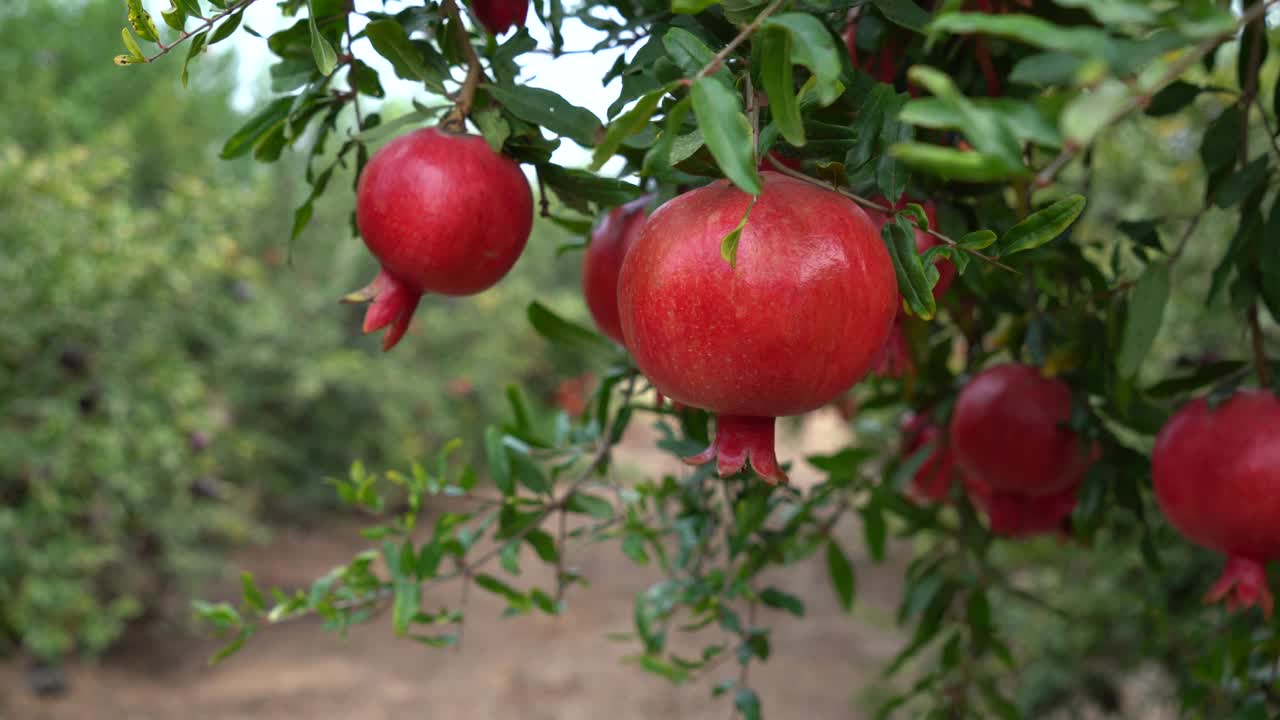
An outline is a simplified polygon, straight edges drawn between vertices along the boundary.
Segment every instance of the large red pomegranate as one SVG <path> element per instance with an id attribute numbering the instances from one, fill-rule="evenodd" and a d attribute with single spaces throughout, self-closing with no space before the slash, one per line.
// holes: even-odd
<path id="1" fill-rule="evenodd" d="M 947 499 L 953 481 L 957 476 L 953 452 L 942 430 L 927 413 L 913 414 L 908 415 L 903 425 L 903 456 L 910 456 L 926 446 L 932 446 L 928 456 L 913 475 L 911 493 L 917 499 L 926 502 L 939 502 Z"/>
<path id="2" fill-rule="evenodd" d="M 1023 365 L 1006 364 L 989 368 L 972 379 L 958 395 L 952 414 L 949 438 L 958 464 L 978 504 L 987 508 L 994 532 L 999 532 L 996 508 L 1016 507 L 1035 499 L 1035 504 L 1009 513 L 1022 519 L 1000 525 L 1053 525 L 1052 515 L 1060 522 L 1074 505 L 1076 491 L 1097 455 L 1096 447 L 1085 444 L 1067 424 L 1071 418 L 1072 404 L 1070 388 L 1060 380 L 1044 377 L 1037 369 Z"/>
<path id="3" fill-rule="evenodd" d="M 586 303 L 599 329 L 617 342 L 624 343 L 618 311 L 618 277 L 627 251 L 643 227 L 648 206 L 653 196 L 646 196 L 610 211 L 592 234 L 590 243 L 583 257 L 582 282 Z"/>
<path id="4" fill-rule="evenodd" d="M 1174 527 L 1194 542 L 1228 556 L 1226 568 L 1207 596 L 1207 601 L 1226 599 L 1230 608 L 1260 606 L 1269 617 L 1274 603 L 1266 582 L 1264 563 L 1280 557 L 1280 400 L 1266 391 L 1243 391 L 1216 408 L 1210 408 L 1204 399 L 1192 401 L 1176 413 L 1158 434 L 1153 452 L 1153 481 L 1159 505 Z"/>
<path id="5" fill-rule="evenodd" d="M 861 209 L 841 195 L 768 170 L 762 174 L 763 189 L 740 236 L 734 268 L 721 257 L 721 240 L 738 225 L 753 198 L 723 180 L 678 196 L 653 213 L 624 261 L 619 288 L 619 310 L 627 348 L 658 391 L 682 404 L 711 410 L 717 417 L 716 439 L 709 449 L 685 460 L 698 465 L 717 457 L 719 474 L 726 477 L 749 465 L 770 482 L 786 482 L 774 453 L 774 418 L 807 412 L 828 403 L 864 375 L 887 334 L 897 306 L 897 283 L 891 261 L 873 223 Z"/>
<path id="6" fill-rule="evenodd" d="M 473 0 L 472 5 L 473 12 L 482 25 L 491 33 L 495 35 L 502 35 L 514 26 L 525 27 L 529 5 L 529 0 Z"/>
<path id="7" fill-rule="evenodd" d="M 376 152 L 363 170 L 357 188 L 357 224 L 366 246 L 381 264 L 381 271 L 370 285 L 343 298 L 350 303 L 372 301 L 363 321 L 366 334 L 390 325 L 382 344 L 386 351 L 402 338 L 422 295 L 427 292 L 457 296 L 475 294 L 495 284 L 511 269 L 525 246 L 532 227 L 532 194 L 527 180 L 515 161 L 493 151 L 482 137 L 426 128 L 398 137 Z"/>

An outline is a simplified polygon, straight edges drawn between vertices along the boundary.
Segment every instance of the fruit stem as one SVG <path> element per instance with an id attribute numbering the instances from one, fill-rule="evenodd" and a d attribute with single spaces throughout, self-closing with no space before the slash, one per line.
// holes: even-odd
<path id="1" fill-rule="evenodd" d="M 460 33 L 462 50 L 467 63 L 467 74 L 456 98 L 454 107 L 439 125 L 443 128 L 453 132 L 465 132 L 466 128 L 465 123 L 471 112 L 476 90 L 484 76 L 481 64 L 465 28 L 461 21 L 456 0 L 444 0 L 443 9 L 455 28 Z"/>
<path id="2" fill-rule="evenodd" d="M 1247 315 L 1251 333 L 1253 358 L 1258 378 L 1264 389 L 1270 390 L 1273 386 L 1273 374 L 1265 351 L 1264 337 L 1259 318 L 1259 312 L 1256 302 L 1249 307 Z"/>

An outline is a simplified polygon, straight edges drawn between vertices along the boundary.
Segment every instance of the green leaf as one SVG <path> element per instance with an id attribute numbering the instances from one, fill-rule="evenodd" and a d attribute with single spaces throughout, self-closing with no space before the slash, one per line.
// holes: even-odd
<path id="1" fill-rule="evenodd" d="M 414 617 L 421 610 L 421 595 L 422 589 L 416 579 L 410 578 L 397 578 L 393 584 L 392 624 L 396 635 L 402 637 L 406 635 Z"/>
<path id="2" fill-rule="evenodd" d="M 491 477 L 503 496 L 510 496 L 515 490 L 510 457 L 508 456 L 502 433 L 497 427 L 489 426 L 485 431 L 484 441 L 486 458 Z"/>
<path id="3" fill-rule="evenodd" d="M 887 524 L 882 507 L 878 501 L 873 501 L 858 510 L 862 517 L 864 534 L 868 549 L 873 559 L 878 563 L 884 559 L 885 544 L 887 537 Z"/>
<path id="4" fill-rule="evenodd" d="M 1087 9 L 1096 19 L 1106 25 L 1137 24 L 1145 24 L 1155 22 L 1156 14 L 1149 8 L 1132 0 L 1055 0 L 1056 4 L 1066 7 L 1081 8 Z"/>
<path id="5" fill-rule="evenodd" d="M 892 258 L 900 293 L 913 314 L 925 320 L 932 319 L 936 311 L 936 304 L 926 272 L 915 245 L 914 230 L 905 218 L 898 217 L 882 226 L 881 233 Z"/>
<path id="6" fill-rule="evenodd" d="M 500 153 L 506 141 L 511 135 L 512 131 L 509 123 L 502 115 L 501 111 L 495 108 L 485 108 L 472 111 L 471 118 L 492 150 L 496 153 Z"/>
<path id="7" fill-rule="evenodd" d="M 205 50 L 208 36 L 208 32 L 201 32 L 192 37 L 188 46 L 188 51 L 185 58 L 181 75 L 181 82 L 184 88 L 188 86 L 189 76 L 189 66 L 193 59 Z"/>
<path id="8" fill-rule="evenodd" d="M 756 36 L 760 49 L 762 66 L 760 72 L 762 83 L 769 98 L 769 110 L 773 121 L 789 143 L 798 147 L 806 143 L 804 127 L 795 93 L 791 52 L 791 38 L 789 33 L 783 30 L 762 29 Z"/>
<path id="9" fill-rule="evenodd" d="M 1224 110 L 1209 126 L 1205 131 L 1200 148 L 1200 155 L 1207 174 L 1229 165 L 1235 160 L 1240 137 L 1241 119 L 1240 111 L 1234 104 Z"/>
<path id="10" fill-rule="evenodd" d="M 565 507 L 570 511 L 589 515 L 599 520 L 611 520 L 614 516 L 614 509 L 611 503 L 602 499 L 579 491 L 574 493 Z"/>
<path id="11" fill-rule="evenodd" d="M 1249 195 L 1262 183 L 1268 179 L 1269 167 L 1269 155 L 1264 152 L 1237 172 L 1230 174 L 1213 190 L 1212 201 L 1215 206 L 1226 209 L 1235 205 Z"/>
<path id="12" fill-rule="evenodd" d="M 872 0 L 872 2 L 889 21 L 917 33 L 923 33 L 930 19 L 930 15 L 912 0 Z"/>
<path id="13" fill-rule="evenodd" d="M 851 611 L 855 595 L 855 577 L 854 569 L 847 556 L 836 540 L 830 539 L 826 544 L 826 560 L 829 575 L 841 606 L 847 611 Z"/>
<path id="14" fill-rule="evenodd" d="M 741 688 L 736 691 L 734 701 L 734 707 L 744 720 L 761 720 L 761 710 L 759 698 L 755 692 L 749 688 Z"/>
<path id="15" fill-rule="evenodd" d="M 127 0 L 128 22 L 136 33 L 144 40 L 154 42 L 158 41 L 158 30 L 151 16 L 142 5 L 142 0 Z"/>
<path id="16" fill-rule="evenodd" d="M 673 0 L 671 6 L 672 12 L 679 14 L 696 14 L 718 3 L 721 0 Z"/>
<path id="17" fill-rule="evenodd" d="M 753 197 L 737 226 L 724 237 L 721 242 L 721 255 L 724 260 L 729 263 L 731 268 L 735 268 L 737 251 L 741 235 L 748 221 L 750 214 L 756 203 L 756 198 Z"/>
<path id="18" fill-rule="evenodd" d="M 396 75 L 402 79 L 419 81 L 435 93 L 443 95 L 445 91 L 441 74 L 428 67 L 421 49 L 410 40 L 404 28 L 395 20 L 378 20 L 368 24 L 364 31 L 375 51 L 390 63 Z"/>
<path id="19" fill-rule="evenodd" d="M 754 145 L 751 126 L 742 109 L 741 99 L 731 87 L 712 77 L 705 77 L 694 81 L 691 88 L 692 108 L 709 150 L 726 176 L 742 190 L 752 195 L 759 195 L 762 190 L 754 156 Z"/>
<path id="20" fill-rule="evenodd" d="M 1035 54 L 1023 58 L 1016 63 L 1008 78 L 1010 82 L 1038 86 L 1067 85 L 1073 81 L 1085 61 L 1073 53 L 1053 51 Z"/>
<path id="21" fill-rule="evenodd" d="M 971 99 L 971 103 L 977 111 L 998 114 L 1018 140 L 1057 149 L 1062 145 L 1062 137 L 1052 120 L 1037 106 L 1027 101 L 1005 98 L 992 99 Z M 939 98 L 918 98 L 907 101 L 900 112 L 899 120 L 913 125 L 935 129 L 963 130 L 966 126 L 965 115 Z"/>
<path id="22" fill-rule="evenodd" d="M 676 685 L 680 685 L 687 681 L 689 676 L 688 672 L 656 656 L 647 654 L 638 657 L 637 664 L 645 671 L 663 678 Z"/>
<path id="23" fill-rule="evenodd" d="M 802 65 L 809 69 L 815 82 L 812 87 L 819 105 L 824 107 L 834 102 L 844 90 L 839 80 L 842 74 L 841 49 L 837 49 L 831 34 L 818 18 L 808 13 L 787 13 L 768 18 L 760 29 L 770 31 L 785 31 L 790 37 L 789 56 L 792 63 Z"/>
<path id="24" fill-rule="evenodd" d="M 307 0 L 309 11 L 308 18 L 312 53 L 319 71 L 326 77 L 332 74 L 336 67 L 337 59 L 336 52 L 329 42 L 320 32 L 316 21 L 313 0 Z"/>
<path id="25" fill-rule="evenodd" d="M 188 16 L 186 12 L 180 4 L 174 4 L 168 9 L 161 12 L 162 18 L 166 25 L 179 32 L 185 31 L 185 23 Z"/>
<path id="26" fill-rule="evenodd" d="M 1123 341 L 1116 362 L 1118 370 L 1122 377 L 1131 378 L 1135 376 L 1148 355 L 1161 326 L 1170 291 L 1170 269 L 1166 263 L 1151 263 L 1146 269 L 1135 285 L 1131 296 Z"/>
<path id="27" fill-rule="evenodd" d="M 1070 226 L 1084 210 L 1087 201 L 1082 195 L 1074 194 L 1060 200 L 1046 208 L 1031 215 L 1006 232 L 1000 243 L 1000 257 L 1039 247 L 1053 240 Z"/>
<path id="28" fill-rule="evenodd" d="M 1154 117 L 1162 117 L 1174 114 L 1181 111 L 1198 97 L 1203 88 L 1184 81 L 1178 80 L 1167 86 L 1154 96 L 1144 112 L 1148 115 Z"/>
<path id="29" fill-rule="evenodd" d="M 241 649 L 244 645 L 252 636 L 255 630 L 255 626 L 251 625 L 246 625 L 241 627 L 235 638 L 230 642 L 215 653 L 209 660 L 209 665 L 216 665 Z"/>
<path id="30" fill-rule="evenodd" d="M 942 14 L 934 18 L 928 29 L 932 32 L 941 32 L 955 34 L 982 34 L 1013 39 L 1035 47 L 1076 54 L 1087 57 L 1114 58 L 1116 51 L 1111 38 L 1103 31 L 1087 27 L 1062 27 L 1035 16 L 1015 13 L 997 15 L 993 14 L 956 12 Z"/>
<path id="31" fill-rule="evenodd" d="M 568 350 L 589 356 L 593 355 L 604 358 L 612 358 L 617 356 L 618 351 L 612 342 L 592 330 L 562 318 L 539 302 L 535 301 L 528 306 L 528 318 L 535 331 L 553 343 Z"/>
<path id="32" fill-rule="evenodd" d="M 686 76 L 694 76 L 714 60 L 715 53 L 695 35 L 679 27 L 668 30 L 663 37 L 663 45 L 672 61 L 681 69 Z M 732 76 L 727 69 L 722 67 L 711 75 L 717 77 L 728 85 L 732 85 Z"/>
<path id="33" fill-rule="evenodd" d="M 691 100 L 686 96 L 669 109 L 664 124 L 664 128 L 658 139 L 645 155 L 641 174 L 647 177 L 651 177 L 664 175 L 671 170 L 673 150 L 681 126 L 691 109 Z M 697 137 L 701 146 L 701 134 Z"/>
<path id="34" fill-rule="evenodd" d="M 246 571 L 242 571 L 240 576 L 241 580 L 242 596 L 246 604 L 252 609 L 258 612 L 265 612 L 267 604 L 265 598 L 255 583 L 252 573 Z"/>
<path id="35" fill-rule="evenodd" d="M 1260 275 L 1260 292 L 1274 320 L 1280 323 L 1280 195 L 1273 202 L 1261 238 L 1259 265 Z"/>
<path id="36" fill-rule="evenodd" d="M 285 96 L 270 103 L 256 115 L 251 118 L 226 141 L 220 153 L 221 158 L 230 159 L 248 154 L 263 139 L 288 117 L 294 98 Z"/>
<path id="37" fill-rule="evenodd" d="M 978 251 L 983 250 L 995 243 L 997 236 L 992 230 L 980 230 L 963 235 L 957 242 L 958 246 L 965 249 Z"/>
<path id="38" fill-rule="evenodd" d="M 805 613 L 805 606 L 803 600 L 796 596 L 773 587 L 765 589 L 759 596 L 763 603 L 770 607 L 787 611 L 797 617 L 803 617 Z"/>
<path id="39" fill-rule="evenodd" d="M 599 133 L 603 133 L 603 128 L 598 118 L 589 111 L 571 104 L 553 91 L 527 86 L 500 86 L 491 84 L 483 86 L 494 98 L 516 117 L 546 129 L 556 134 L 571 139 L 583 147 L 592 148 L 597 142 Z"/>
<path id="40" fill-rule="evenodd" d="M 1131 95 L 1127 86 L 1118 80 L 1108 79 L 1090 91 L 1084 92 L 1067 104 L 1062 113 L 1060 122 L 1064 136 L 1070 141 L 1081 146 L 1089 144 L 1099 132 L 1107 128 L 1113 123 L 1113 119 L 1131 100 Z"/>
<path id="41" fill-rule="evenodd" d="M 245 12 L 241 11 L 231 15 L 222 21 L 220 25 L 215 29 L 211 33 L 208 44 L 211 46 L 229 37 L 240 26 Z"/>
<path id="42" fill-rule="evenodd" d="M 901 160 L 910 167 L 947 180 L 970 182 L 997 182 L 1028 177 L 1032 174 L 1025 167 L 1013 168 L 999 158 L 989 156 L 977 151 L 964 151 L 954 148 L 913 141 L 894 144 L 889 150 L 894 157 Z"/>
<path id="43" fill-rule="evenodd" d="M 476 585 L 487 591 L 502 597 L 511 605 L 519 609 L 529 608 L 529 601 L 524 594 L 497 578 L 487 574 L 477 574 L 474 578 Z"/>
<path id="44" fill-rule="evenodd" d="M 601 143 L 595 149 L 590 170 L 598 171 L 609 158 L 613 156 L 625 140 L 645 128 L 666 93 L 666 87 L 646 94 L 629 110 L 620 116 L 610 124 Z"/>
<path id="45" fill-rule="evenodd" d="M 1022 149 L 1017 137 L 1007 123 L 1003 115 L 997 111 L 983 109 L 964 96 L 946 74 L 928 66 L 918 65 L 911 68 L 908 73 L 909 79 L 927 89 L 947 106 L 959 114 L 962 120 L 963 132 L 978 152 L 998 159 L 1011 168 L 1023 167 Z"/>
<path id="46" fill-rule="evenodd" d="M 143 53 L 140 46 L 135 38 L 128 28 L 121 28 L 122 40 L 131 61 L 137 63 L 142 63 L 147 61 L 146 57 Z"/>

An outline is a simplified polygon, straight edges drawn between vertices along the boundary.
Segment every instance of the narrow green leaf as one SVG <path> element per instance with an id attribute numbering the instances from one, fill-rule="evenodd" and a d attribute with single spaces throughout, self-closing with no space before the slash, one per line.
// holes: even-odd
<path id="1" fill-rule="evenodd" d="M 658 139 L 645 155 L 641 174 L 647 177 L 661 176 L 670 171 L 673 163 L 672 158 L 672 151 L 681 126 L 691 109 L 691 100 L 687 97 L 677 102 L 668 112 L 664 124 L 664 128 Z"/>
<path id="2" fill-rule="evenodd" d="M 403 79 L 419 81 L 438 94 L 443 94 L 445 90 L 441 77 L 428 67 L 420 50 L 409 38 L 402 26 L 394 20 L 378 20 L 368 24 L 364 31 L 375 51 L 390 63 L 397 76 Z"/>
<path id="3" fill-rule="evenodd" d="M 392 619 L 393 628 L 397 636 L 403 637 L 407 634 L 413 618 L 421 609 L 421 587 L 415 578 L 398 578 L 393 585 L 393 596 Z"/>
<path id="4" fill-rule="evenodd" d="M 1146 114 L 1153 117 L 1162 117 L 1174 114 L 1181 111 L 1198 97 L 1203 88 L 1179 79 L 1158 92 L 1152 99 L 1145 110 Z"/>
<path id="5" fill-rule="evenodd" d="M 672 0 L 671 8 L 673 13 L 682 14 L 696 14 L 718 3 L 721 0 Z"/>
<path id="6" fill-rule="evenodd" d="M 911 68 L 908 73 L 910 80 L 922 86 L 962 117 L 963 132 L 978 152 L 997 158 L 1010 168 L 1019 168 L 1023 166 L 1022 149 L 1017 137 L 1006 121 L 1003 114 L 995 110 L 984 109 L 963 95 L 948 75 L 934 68 L 922 64 Z"/>
<path id="7" fill-rule="evenodd" d="M 947 180 L 974 182 L 996 182 L 1029 177 L 1031 172 L 1023 167 L 1012 167 L 998 158 L 975 151 L 964 151 L 954 148 L 913 141 L 895 144 L 889 150 L 890 154 L 904 162 L 910 167 Z"/>
<path id="8" fill-rule="evenodd" d="M 880 562 L 884 559 L 885 545 L 887 538 L 887 524 L 882 507 L 879 502 L 873 501 L 860 509 L 858 513 L 862 516 L 864 535 L 868 549 L 872 557 L 876 562 Z"/>
<path id="9" fill-rule="evenodd" d="M 618 351 L 613 343 L 590 329 L 564 319 L 536 300 L 528 306 L 528 319 L 536 332 L 556 344 L 577 352 L 607 358 L 616 357 Z"/>
<path id="10" fill-rule="evenodd" d="M 925 267 L 915 246 L 914 230 L 904 218 L 898 217 L 882 226 L 881 233 L 892 258 L 899 285 L 899 291 L 911 312 L 921 318 L 927 320 L 932 319 L 936 311 L 936 304 Z"/>
<path id="11" fill-rule="evenodd" d="M 749 688 L 740 688 L 735 692 L 734 705 L 736 710 L 742 716 L 743 720 L 761 720 L 761 708 L 759 699 L 756 693 Z"/>
<path id="12" fill-rule="evenodd" d="M 625 140 L 645 128 L 667 91 L 663 88 L 646 94 L 629 110 L 617 118 L 609 126 L 603 140 L 595 149 L 590 169 L 597 172 L 611 156 L 612 157 Z"/>
<path id="13" fill-rule="evenodd" d="M 330 43 L 320 32 L 316 21 L 313 0 L 307 0 L 309 11 L 308 18 L 312 51 L 318 70 L 325 76 L 330 76 L 336 67 L 337 59 L 336 52 Z"/>
<path id="14" fill-rule="evenodd" d="M 809 69 L 815 82 L 813 89 L 818 104 L 824 107 L 834 102 L 844 90 L 839 80 L 842 73 L 841 54 L 843 47 L 838 50 L 830 32 L 817 17 L 808 13 L 786 13 L 771 17 L 761 26 L 763 30 L 783 30 L 790 36 L 789 55 L 791 62 L 804 66 Z"/>
<path id="15" fill-rule="evenodd" d="M 220 153 L 221 158 L 230 159 L 247 154 L 270 132 L 288 117 L 294 97 L 283 97 L 272 102 L 251 118 L 226 141 Z"/>
<path id="16" fill-rule="evenodd" d="M 678 27 L 667 31 L 663 38 L 663 45 L 672 61 L 682 70 L 685 75 L 691 77 L 695 75 L 714 60 L 715 53 L 693 33 Z M 732 84 L 732 76 L 725 67 L 712 74 L 728 84 Z"/>
<path id="17" fill-rule="evenodd" d="M 235 13 L 223 20 L 217 28 L 213 30 L 208 43 L 211 46 L 229 37 L 240 25 L 243 19 L 244 11 Z"/>
<path id="18" fill-rule="evenodd" d="M 255 626 L 251 625 L 246 625 L 241 627 L 235 638 L 215 653 L 209 660 L 209 665 L 212 666 L 217 664 L 239 651 L 252 636 L 255 630 Z"/>
<path id="19" fill-rule="evenodd" d="M 1079 56 L 1068 52 L 1053 51 L 1035 54 L 1023 58 L 1016 63 L 1008 78 L 1010 82 L 1038 86 L 1067 85 L 1075 78 L 1084 62 Z"/>
<path id="20" fill-rule="evenodd" d="M 852 610 L 855 593 L 855 582 L 856 578 L 853 566 L 845 553 L 836 540 L 830 539 L 826 544 L 826 561 L 829 574 L 838 599 L 842 608 L 848 611 Z"/>
<path id="21" fill-rule="evenodd" d="M 1082 195 L 1074 194 L 1060 200 L 1046 208 L 1031 215 L 1006 232 L 1000 243 L 1000 257 L 1039 247 L 1051 241 L 1063 232 L 1078 218 L 1085 208 L 1086 200 Z"/>
<path id="22" fill-rule="evenodd" d="M 762 66 L 760 72 L 762 83 L 769 98 L 769 109 L 772 119 L 783 136 L 792 145 L 803 146 L 806 142 L 804 127 L 795 93 L 791 52 L 791 35 L 784 30 L 764 28 L 756 36 L 760 49 Z"/>
<path id="23" fill-rule="evenodd" d="M 179 32 L 185 31 L 185 23 L 188 16 L 184 9 L 180 5 L 175 3 L 168 9 L 161 12 L 162 18 L 166 25 Z"/>
<path id="24" fill-rule="evenodd" d="M 189 43 L 181 74 L 181 82 L 184 88 L 188 86 L 189 76 L 189 66 L 193 59 L 205 50 L 208 36 L 208 32 L 201 32 L 192 37 Z"/>
<path id="25" fill-rule="evenodd" d="M 704 77 L 695 81 L 691 87 L 692 108 L 709 150 L 726 176 L 742 190 L 752 195 L 760 195 L 761 187 L 754 156 L 754 145 L 751 126 L 742 109 L 741 99 L 732 88 L 712 77 Z"/>
<path id="26" fill-rule="evenodd" d="M 957 242 L 958 246 L 965 249 L 978 251 L 983 250 L 995 243 L 997 238 L 996 234 L 990 230 L 980 230 L 963 235 Z"/>
<path id="27" fill-rule="evenodd" d="M 605 500 L 582 492 L 574 492 L 566 506 L 569 511 L 586 514 L 599 520 L 608 520 L 614 517 L 614 509 L 612 504 Z"/>
<path id="28" fill-rule="evenodd" d="M 143 53 L 140 46 L 135 38 L 128 28 L 121 28 L 122 40 L 131 61 L 138 63 L 147 62 L 146 57 Z"/>
<path id="29" fill-rule="evenodd" d="M 584 147 L 591 148 L 598 142 L 597 134 L 604 131 L 598 118 L 588 110 L 573 105 L 553 91 L 527 86 L 501 86 L 488 84 L 483 86 L 489 93 L 510 112 L 521 119 L 544 128 L 556 134 L 570 139 Z"/>
<path id="30" fill-rule="evenodd" d="M 241 576 L 242 597 L 247 606 L 258 612 L 263 612 L 266 608 L 266 600 L 256 584 L 252 573 L 242 570 Z"/>
<path id="31" fill-rule="evenodd" d="M 510 496 L 515 489 L 512 477 L 511 461 L 506 449 L 501 432 L 497 427 L 489 426 L 485 431 L 484 442 L 487 462 L 491 478 L 503 496 Z"/>
<path id="32" fill-rule="evenodd" d="M 926 25 L 930 19 L 930 15 L 912 0 L 872 0 L 872 2 L 889 21 L 915 32 L 923 34 Z"/>
<path id="33" fill-rule="evenodd" d="M 740 221 L 735 228 L 728 233 L 721 241 L 721 256 L 732 268 L 736 267 L 736 259 L 737 251 L 741 235 L 748 221 L 750 214 L 756 203 L 756 198 L 753 198 L 749 204 Z"/>
<path id="34" fill-rule="evenodd" d="M 801 598 L 776 588 L 771 587 L 764 590 L 760 595 L 761 601 L 766 605 L 773 608 L 784 610 L 798 617 L 803 617 L 805 613 L 805 605 Z"/>
<path id="35" fill-rule="evenodd" d="M 147 41 L 158 42 L 158 29 L 148 11 L 143 7 L 142 0 L 127 0 L 128 18 L 129 23 L 138 36 Z"/>
<path id="36" fill-rule="evenodd" d="M 1118 371 L 1123 377 L 1130 378 L 1135 376 L 1146 358 L 1162 324 L 1170 290 L 1170 271 L 1167 263 L 1151 263 L 1146 269 L 1135 285 L 1132 294 L 1121 349 L 1116 361 Z"/>

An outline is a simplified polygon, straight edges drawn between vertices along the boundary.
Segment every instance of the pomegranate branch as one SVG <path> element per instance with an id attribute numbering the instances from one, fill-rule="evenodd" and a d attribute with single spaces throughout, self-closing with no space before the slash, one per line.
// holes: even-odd
<path id="1" fill-rule="evenodd" d="M 467 63 L 467 74 L 457 95 L 454 107 L 441 123 L 443 128 L 456 132 L 465 131 L 465 122 L 471 111 L 476 90 L 484 76 L 480 61 L 461 21 L 456 0 L 444 0 L 443 9 L 461 35 L 462 50 Z"/>

